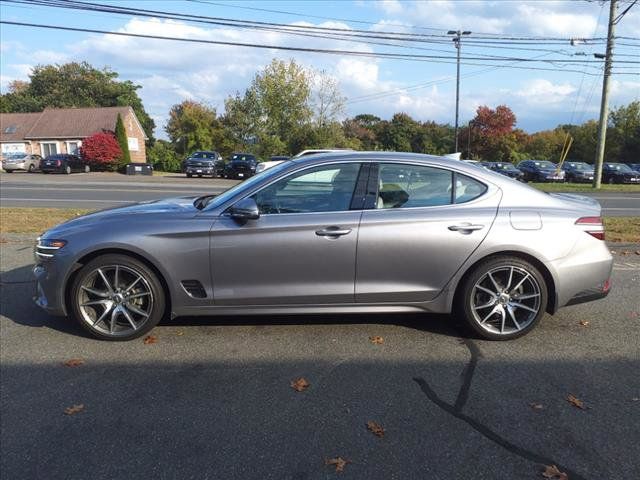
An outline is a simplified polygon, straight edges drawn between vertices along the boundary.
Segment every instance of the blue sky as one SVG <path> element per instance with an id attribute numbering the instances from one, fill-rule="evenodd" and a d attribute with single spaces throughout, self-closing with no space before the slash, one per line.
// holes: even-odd
<path id="1" fill-rule="evenodd" d="M 256 72 L 274 58 L 292 58 L 307 67 L 325 71 L 336 79 L 347 101 L 345 114 L 372 113 L 388 119 L 394 112 L 403 111 L 418 119 L 453 123 L 455 110 L 455 65 L 253 49 L 243 47 L 207 45 L 36 29 L 4 25 L 0 29 L 0 87 L 4 92 L 9 81 L 26 78 L 33 65 L 85 60 L 97 67 L 108 66 L 143 87 L 139 93 L 158 127 L 156 133 L 161 138 L 169 107 L 185 99 L 203 101 L 222 111 L 225 97 L 247 87 Z M 609 5 L 598 1 L 394 1 L 220 1 L 152 0 L 112 2 L 93 0 L 97 3 L 108 3 L 142 8 L 238 19 L 342 28 L 415 33 L 441 33 L 458 28 L 480 34 L 558 37 L 605 37 Z M 462 124 L 472 118 L 478 105 L 508 105 L 515 111 L 519 127 L 531 132 L 554 127 L 559 124 L 598 118 L 602 77 L 583 74 L 584 67 L 545 63 L 534 66 L 560 70 L 546 71 L 462 65 L 460 116 Z M 3 20 L 50 24 L 115 31 L 265 44 L 380 52 L 388 51 L 440 55 L 455 55 L 453 44 L 426 44 L 420 47 L 441 50 L 437 52 L 295 36 L 279 33 L 241 30 L 226 27 L 93 12 L 83 12 L 1 3 L 0 16 Z M 530 57 L 547 54 L 547 58 L 591 58 L 594 52 L 604 52 L 604 46 L 575 45 L 553 45 L 551 53 L 463 46 L 463 56 L 485 54 Z M 633 74 L 613 76 L 611 103 L 614 107 L 640 99 L 640 68 L 636 65 L 621 70 Z M 634 6 L 618 25 L 617 35 L 640 37 L 640 5 Z M 640 60 L 640 42 L 630 41 L 638 46 L 618 46 L 615 52 L 629 60 Z M 278 10 L 297 14 L 267 12 L 259 9 Z M 575 53 L 588 55 L 571 57 Z"/>

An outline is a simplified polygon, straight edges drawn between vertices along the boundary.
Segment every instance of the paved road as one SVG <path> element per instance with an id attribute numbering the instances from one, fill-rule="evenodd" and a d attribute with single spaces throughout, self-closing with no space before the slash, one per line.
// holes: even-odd
<path id="1" fill-rule="evenodd" d="M 553 317 L 548 317 L 527 337 L 507 343 L 479 341 L 461 337 L 448 316 L 396 315 L 178 319 L 155 328 L 158 343 L 146 345 L 140 340 L 124 343 L 100 342 L 86 338 L 72 322 L 49 317 L 31 304 L 31 243 L 7 236 L 2 245 L 0 322 L 1 478 L 94 479 L 134 478 L 181 479 L 471 479 L 540 479 L 544 464 L 556 464 L 573 479 L 636 479 L 640 466 L 640 445 L 637 426 L 640 422 L 640 296 L 640 255 L 616 255 L 612 294 L 606 300 L 567 308 Z M 340 456 L 350 461 L 341 475 L 324 464 L 325 459 Z M 288 384 L 302 375 L 312 384 L 306 392 L 296 393 Z M 384 439 L 372 435 L 364 425 L 372 419 L 385 427 Z M 571 394 L 584 401 L 587 410 L 578 409 L 565 400 Z M 83 358 L 86 364 L 72 369 L 61 364 L 70 358 Z M 82 404 L 85 410 L 72 416 L 63 414 L 64 408 Z M 383 345 L 373 345 L 368 339 L 375 334 L 384 337 Z"/>
<path id="2" fill-rule="evenodd" d="M 168 177 L 129 177 L 121 175 L 99 173 L 77 174 L 70 176 L 60 175 L 20 174 L 16 173 L 11 175 L 5 174 L 0 175 L 0 206 L 45 206 L 85 208 L 103 208 L 138 201 L 143 201 L 172 196 L 211 194 L 220 193 L 237 182 L 228 180 L 205 178 L 186 179 L 182 174 Z M 597 198 L 603 206 L 603 213 L 607 216 L 640 216 L 640 186 L 637 192 L 602 192 L 585 194 Z"/>

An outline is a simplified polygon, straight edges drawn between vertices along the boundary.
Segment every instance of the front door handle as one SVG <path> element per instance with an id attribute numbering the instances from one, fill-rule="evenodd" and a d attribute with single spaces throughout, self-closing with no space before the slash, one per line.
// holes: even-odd
<path id="1" fill-rule="evenodd" d="M 484 225 L 479 224 L 463 223 L 461 224 L 448 226 L 450 227 L 447 228 L 451 231 L 469 232 L 471 231 L 480 230 L 484 228 Z"/>
<path id="2" fill-rule="evenodd" d="M 337 238 L 337 237 L 349 234 L 352 230 L 348 228 L 344 229 L 336 226 L 332 226 L 319 230 L 314 233 L 319 236 L 332 237 Z"/>

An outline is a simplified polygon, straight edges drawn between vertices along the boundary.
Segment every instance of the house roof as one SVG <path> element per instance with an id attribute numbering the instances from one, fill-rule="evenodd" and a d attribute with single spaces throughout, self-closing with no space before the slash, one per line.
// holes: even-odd
<path id="1" fill-rule="evenodd" d="M 40 117 L 41 112 L 35 113 L 6 113 L 0 114 L 0 142 L 18 142 L 23 141 L 25 137 Z"/>
<path id="2" fill-rule="evenodd" d="M 61 109 L 47 108 L 42 112 L 26 114 L 0 114 L 2 128 L 0 135 L 0 142 L 36 139 L 66 139 L 85 138 L 97 132 L 105 130 L 114 131 L 118 114 L 125 118 L 130 112 L 138 125 L 142 129 L 131 107 L 125 106 L 118 107 L 72 108 Z M 5 124 L 18 126 L 15 133 L 5 133 Z"/>

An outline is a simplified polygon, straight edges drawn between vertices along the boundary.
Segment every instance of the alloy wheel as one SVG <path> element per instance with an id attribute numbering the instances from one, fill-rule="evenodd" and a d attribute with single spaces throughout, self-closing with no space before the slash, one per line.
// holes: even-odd
<path id="1" fill-rule="evenodd" d="M 507 265 L 494 268 L 488 271 L 475 283 L 471 291 L 471 310 L 476 323 L 484 330 L 495 335 L 510 335 L 526 329 L 537 317 L 542 307 L 540 286 L 534 276 L 523 267 L 512 265 Z"/>
<path id="2" fill-rule="evenodd" d="M 113 337 L 127 336 L 141 329 L 148 321 L 152 313 L 154 302 L 153 291 L 145 276 L 127 265 L 112 265 L 102 266 L 93 270 L 84 278 L 77 291 L 76 301 L 82 320 L 92 329 L 102 334 Z"/>

